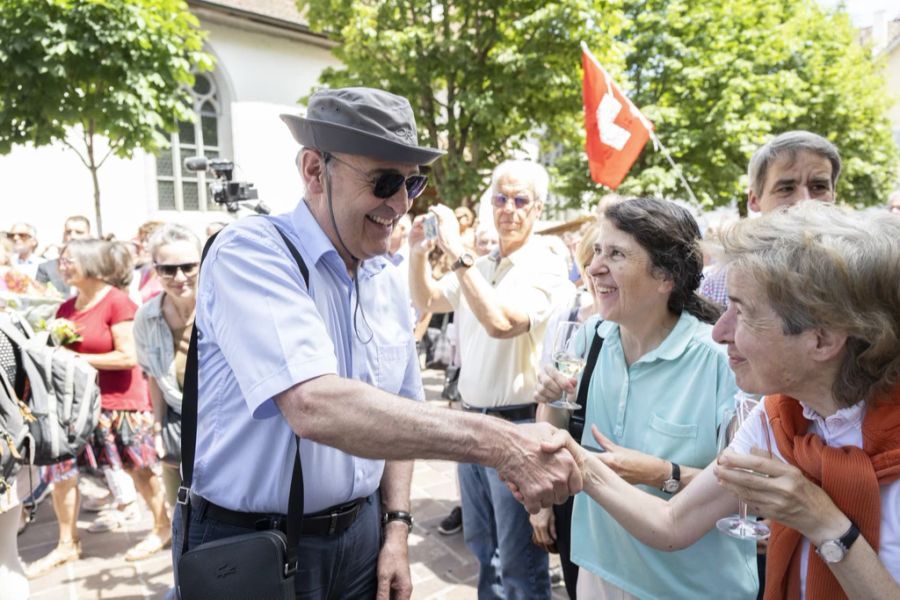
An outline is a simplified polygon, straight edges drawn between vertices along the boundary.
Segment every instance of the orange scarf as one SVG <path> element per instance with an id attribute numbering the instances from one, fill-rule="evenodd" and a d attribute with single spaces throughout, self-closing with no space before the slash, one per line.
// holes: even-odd
<path id="1" fill-rule="evenodd" d="M 862 425 L 863 448 L 848 446 L 840 448 L 827 447 L 818 435 L 807 433 L 810 422 L 803 415 L 803 408 L 795 399 L 781 395 L 766 397 L 765 406 L 777 448 L 788 463 L 800 469 L 807 478 L 826 492 L 838 508 L 859 527 L 862 535 L 877 553 L 879 546 L 881 516 L 880 487 L 900 478 L 900 384 L 894 388 L 890 403 L 867 406 Z M 765 600 L 800 599 L 801 533 L 773 521 L 768 543 Z M 846 595 L 825 563 L 813 552 L 809 553 L 805 597 L 817 599 L 845 599 Z"/>

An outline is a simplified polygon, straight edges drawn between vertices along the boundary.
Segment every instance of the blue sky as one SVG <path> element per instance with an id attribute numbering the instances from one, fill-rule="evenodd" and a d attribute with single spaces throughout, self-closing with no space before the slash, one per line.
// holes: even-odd
<path id="1" fill-rule="evenodd" d="M 885 10 L 888 18 L 900 17 L 900 2 L 897 0 L 844 0 L 844 4 L 854 24 L 858 27 L 866 27 L 872 24 L 874 13 L 879 10 Z M 836 6 L 840 0 L 819 0 L 822 5 L 830 7 Z"/>

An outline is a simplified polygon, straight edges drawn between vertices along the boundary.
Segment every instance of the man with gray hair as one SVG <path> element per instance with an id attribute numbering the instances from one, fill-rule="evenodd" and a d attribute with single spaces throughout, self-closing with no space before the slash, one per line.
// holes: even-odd
<path id="1" fill-rule="evenodd" d="M 7 238 L 11 245 L 11 266 L 32 279 L 35 278 L 40 261 L 36 253 L 38 242 L 36 235 L 36 229 L 28 223 L 14 223 L 6 234 Z"/>
<path id="2" fill-rule="evenodd" d="M 564 258 L 551 251 L 544 241 L 531 235 L 547 196 L 549 179 L 545 168 L 531 161 L 506 161 L 494 170 L 491 201 L 500 244 L 496 251 L 476 259 L 464 246 L 453 210 L 440 204 L 429 209 L 438 221 L 436 240 L 425 240 L 422 214 L 415 219 L 410 237 L 410 291 L 417 310 L 437 313 L 454 311 L 460 342 L 460 372 L 458 388 L 463 401 L 463 410 L 478 415 L 490 415 L 514 423 L 534 422 L 535 408 L 533 396 L 547 321 L 553 308 L 574 293 Z M 478 598 L 525 598 L 538 600 L 551 597 L 547 552 L 533 543 L 528 515 L 490 466 L 462 463 L 458 466 L 465 542 L 480 562 Z M 453 261 L 452 272 L 437 282 L 429 272 L 427 254 L 436 245 Z"/>
<path id="3" fill-rule="evenodd" d="M 836 201 L 836 185 L 841 172 L 842 164 L 838 150 L 830 141 L 814 133 L 799 130 L 782 133 L 759 148 L 753 155 L 748 166 L 748 207 L 751 211 L 764 213 L 783 207 L 791 206 L 803 200 L 812 199 L 830 203 Z M 722 268 L 704 278 L 701 289 L 703 295 L 724 306 L 728 304 L 727 292 L 725 284 L 727 269 Z"/>
<path id="4" fill-rule="evenodd" d="M 306 117 L 281 116 L 303 149 L 297 162 L 306 193 L 293 212 L 275 217 L 242 219 L 226 227 L 210 245 L 201 269 L 195 325 L 199 358 L 195 460 L 184 459 L 182 469 L 191 489 L 180 488 L 173 538 L 176 566 L 182 549 L 264 528 L 284 528 L 299 437 L 305 507 L 297 550 L 302 566 L 294 576 L 297 598 L 409 598 L 411 591 L 407 536 L 413 525 L 410 503 L 411 458 L 435 458 L 487 464 L 525 489 L 526 506 L 533 512 L 581 489 L 576 466 L 568 452 L 544 456 L 540 444 L 552 427 L 524 427 L 425 405 L 414 342 L 408 295 L 386 257 L 394 227 L 428 183 L 420 169 L 441 157 L 441 150 L 419 146 L 412 109 L 406 99 L 374 88 L 322 90 L 310 97 Z"/>

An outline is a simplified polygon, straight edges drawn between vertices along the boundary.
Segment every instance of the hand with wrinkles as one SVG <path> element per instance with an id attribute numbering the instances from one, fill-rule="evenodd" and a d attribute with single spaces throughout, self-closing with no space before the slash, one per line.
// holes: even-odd
<path id="1" fill-rule="evenodd" d="M 543 372 L 538 372 L 537 384 L 534 394 L 534 401 L 537 403 L 547 403 L 559 400 L 564 393 L 571 394 L 575 394 L 577 383 L 577 379 L 567 377 L 551 365 L 546 365 Z"/>
<path id="2" fill-rule="evenodd" d="M 561 447 L 554 452 L 548 452 L 542 449 L 542 441 L 552 437 L 557 430 L 546 422 L 515 426 L 506 446 L 505 454 L 496 468 L 500 475 L 529 513 L 536 514 L 540 509 L 564 502 L 570 496 L 582 490 L 581 468 L 567 448 Z"/>
<path id="3" fill-rule="evenodd" d="M 839 537 L 849 526 L 849 520 L 835 504 L 824 490 L 807 479 L 799 469 L 776 458 L 770 458 L 765 450 L 754 448 L 750 454 L 724 453 L 718 460 L 714 470 L 721 486 L 747 502 L 751 513 L 769 518 L 798 531 L 815 544 L 827 539 Z"/>

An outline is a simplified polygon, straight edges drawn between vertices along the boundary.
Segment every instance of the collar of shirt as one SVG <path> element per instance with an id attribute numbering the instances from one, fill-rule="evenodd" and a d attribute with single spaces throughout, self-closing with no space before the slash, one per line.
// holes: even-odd
<path id="1" fill-rule="evenodd" d="M 323 260 L 335 267 L 349 279 L 344 263 L 334 245 L 324 232 L 319 224 L 315 219 L 305 200 L 299 202 L 291 215 L 291 223 L 294 229 L 295 236 L 309 257 L 317 264 Z M 384 268 L 389 261 L 381 255 L 361 262 L 358 271 L 361 279 L 367 279 L 373 276 Z"/>
<path id="2" fill-rule="evenodd" d="M 162 311 L 162 302 L 165 292 L 163 292 L 153 297 L 144 304 L 148 306 L 145 310 L 148 319 L 155 321 L 157 321 L 164 318 Z"/>
<path id="3" fill-rule="evenodd" d="M 543 244 L 536 240 L 532 235 L 519 249 L 508 255 L 504 256 L 500 256 L 499 247 L 494 249 L 490 254 L 490 258 L 499 264 L 502 264 L 503 259 L 507 259 L 513 265 L 519 265 L 529 261 L 537 253 L 549 252 L 550 250 Z"/>
<path id="4" fill-rule="evenodd" d="M 32 265 L 38 263 L 38 259 L 34 254 L 30 255 L 25 259 L 21 259 L 16 253 L 12 255 L 14 265 Z"/>
<path id="5" fill-rule="evenodd" d="M 822 433 L 826 441 L 840 436 L 845 432 L 849 430 L 860 430 L 865 411 L 865 401 L 860 401 L 852 406 L 839 409 L 833 414 L 824 418 L 813 409 L 801 402 L 803 409 L 803 416 L 810 421 L 814 422 Z"/>
<path id="6" fill-rule="evenodd" d="M 657 360 L 674 360 L 678 358 L 684 353 L 693 337 L 694 332 L 699 322 L 695 317 L 686 311 L 683 311 L 675 326 L 659 346 L 644 355 L 633 364 L 649 362 Z M 613 343 L 621 346 L 620 331 L 620 324 L 609 321 L 602 321 L 599 325 L 597 330 L 606 342 Z"/>
<path id="7" fill-rule="evenodd" d="M 390 262 L 395 266 L 397 266 L 403 262 L 406 258 L 408 254 L 409 250 L 408 244 L 404 243 L 398 250 L 394 255 L 386 254 L 385 259 Z"/>

